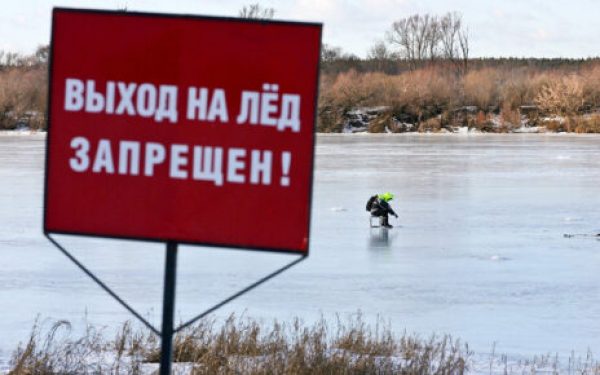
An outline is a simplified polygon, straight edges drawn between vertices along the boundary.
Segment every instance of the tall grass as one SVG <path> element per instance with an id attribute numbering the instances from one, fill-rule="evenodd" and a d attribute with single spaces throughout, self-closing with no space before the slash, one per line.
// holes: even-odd
<path id="1" fill-rule="evenodd" d="M 488 365 L 474 364 L 474 354 L 467 345 L 446 335 L 424 338 L 406 333 L 396 335 L 388 322 L 378 318 L 373 324 L 366 323 L 359 313 L 343 320 L 339 317 L 330 321 L 323 318 L 308 325 L 300 319 L 284 322 L 274 321 L 270 323 L 233 315 L 223 321 L 212 318 L 201 321 L 194 326 L 179 332 L 174 339 L 174 362 L 187 364 L 176 368 L 178 373 L 187 374 L 462 374 L 471 372 L 480 373 L 539 373 L 600 374 L 600 365 L 589 352 L 585 358 L 576 358 L 574 353 L 566 364 L 561 364 L 557 356 L 534 357 L 532 361 L 509 363 L 505 356 L 498 358 L 492 354 Z M 160 357 L 160 340 L 143 328 L 135 328 L 127 321 L 113 337 L 107 337 L 104 331 L 87 324 L 77 339 L 68 322 L 60 321 L 52 324 L 35 323 L 29 339 L 14 352 L 11 362 L 12 368 L 9 374 L 21 375 L 38 374 L 151 374 L 157 370 Z"/>
<path id="2" fill-rule="evenodd" d="M 465 372 L 470 354 L 467 346 L 446 336 L 427 340 L 405 333 L 397 337 L 381 318 L 372 325 L 365 323 L 360 315 L 345 322 L 338 318 L 331 322 L 322 319 L 312 324 L 305 324 L 299 318 L 288 322 L 274 321 L 268 324 L 252 319 L 232 315 L 223 322 L 214 318 L 201 321 L 194 326 L 178 333 L 174 339 L 174 362 L 190 363 L 189 374 L 379 374 L 388 373 L 421 374 L 428 373 L 461 374 Z M 131 323 L 125 323 L 114 338 L 106 338 L 103 331 L 88 325 L 80 338 L 72 338 L 73 334 L 69 323 L 61 321 L 49 326 L 36 323 L 28 340 L 13 353 L 11 374 L 140 374 L 160 360 L 160 342 L 153 334 L 133 329 Z"/>

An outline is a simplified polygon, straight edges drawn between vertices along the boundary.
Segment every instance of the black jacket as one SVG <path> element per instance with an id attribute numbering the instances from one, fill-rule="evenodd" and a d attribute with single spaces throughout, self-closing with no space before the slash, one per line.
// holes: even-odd
<path id="1" fill-rule="evenodd" d="M 371 212 L 374 213 L 381 215 L 388 213 L 394 216 L 396 216 L 396 214 L 392 208 L 391 207 L 389 203 L 384 200 L 377 198 L 373 203 L 372 205 Z"/>

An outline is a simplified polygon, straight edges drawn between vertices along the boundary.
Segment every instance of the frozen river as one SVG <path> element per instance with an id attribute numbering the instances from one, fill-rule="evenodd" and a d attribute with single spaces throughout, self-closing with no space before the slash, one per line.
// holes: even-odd
<path id="1" fill-rule="evenodd" d="M 234 311 L 265 319 L 299 316 L 309 321 L 318 317 L 347 316 L 360 310 L 368 320 L 379 315 L 390 320 L 396 332 L 447 333 L 469 343 L 471 350 L 488 354 L 496 342 L 496 351 L 514 357 L 559 352 L 564 359 L 574 350 L 584 354 L 588 348 L 600 355 L 600 241 L 589 237 L 564 238 L 563 234 L 598 233 L 600 226 L 600 137 L 559 135 L 411 135 L 401 136 L 319 136 L 314 191 L 310 259 L 216 313 L 222 317 Z M 42 236 L 42 203 L 45 136 L 0 136 L 0 362 L 7 359 L 19 341 L 26 338 L 37 316 L 46 319 L 66 319 L 81 325 L 84 319 L 109 330 L 132 317 L 75 267 Z M 178 318 L 184 321 L 290 260 L 293 256 L 182 246 L 180 251 L 177 297 Z M 156 244 L 68 237 L 59 237 L 73 253 L 157 326 L 160 322 L 164 247 Z M 369 228 L 365 204 L 370 195 L 389 191 L 395 194 L 392 206 L 399 211 L 401 226 L 388 232 Z M 274 197 L 273 204 L 286 204 Z"/>

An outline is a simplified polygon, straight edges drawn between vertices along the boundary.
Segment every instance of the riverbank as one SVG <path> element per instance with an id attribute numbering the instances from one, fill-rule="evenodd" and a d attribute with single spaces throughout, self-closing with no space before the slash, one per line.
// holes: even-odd
<path id="1" fill-rule="evenodd" d="M 410 132 L 395 133 L 391 132 L 385 133 L 373 133 L 365 131 L 348 131 L 340 133 L 335 133 L 317 132 L 317 136 L 352 136 L 375 135 L 379 136 L 383 135 L 390 136 L 417 136 L 421 135 L 448 136 L 491 135 L 505 136 L 513 134 L 520 135 L 542 135 L 546 136 L 551 135 L 563 136 L 567 135 L 582 136 L 598 136 L 599 133 L 553 132 L 555 131 L 548 131 L 544 128 L 539 127 L 525 128 L 520 128 L 514 131 L 506 133 L 491 132 L 487 132 L 475 129 L 470 129 L 466 127 L 458 128 L 454 131 L 447 131 L 445 128 L 440 131 Z M 0 136 L 46 136 L 48 131 L 24 130 L 0 130 Z"/>
<path id="2" fill-rule="evenodd" d="M 30 136 L 34 135 L 35 136 L 44 136 L 48 133 L 46 131 L 24 130 L 0 130 L 0 136 Z"/>

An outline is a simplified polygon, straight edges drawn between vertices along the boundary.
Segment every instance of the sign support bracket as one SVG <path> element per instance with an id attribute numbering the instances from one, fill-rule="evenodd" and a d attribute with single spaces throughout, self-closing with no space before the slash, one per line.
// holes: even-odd
<path id="1" fill-rule="evenodd" d="M 52 244 L 56 247 L 66 256 L 79 268 L 86 274 L 103 289 L 110 295 L 120 304 L 127 310 L 131 313 L 153 332 L 157 335 L 161 337 L 161 333 L 140 314 L 138 313 L 105 284 L 87 268 L 80 262 L 61 245 L 55 240 L 46 232 L 44 234 Z"/>
<path id="2" fill-rule="evenodd" d="M 171 241 L 167 242 L 166 251 L 162 327 L 161 332 L 157 329 L 114 292 L 93 273 L 79 261 L 51 236 L 49 232 L 44 232 L 45 237 L 98 285 L 117 301 L 121 305 L 138 319 L 162 340 L 161 349 L 160 375 L 170 375 L 173 356 L 173 335 L 189 326 L 225 305 L 252 290 L 296 265 L 307 258 L 306 254 L 262 278 L 198 315 L 175 329 L 174 326 L 174 315 L 176 283 L 176 269 L 177 263 L 178 243 Z"/>
<path id="3" fill-rule="evenodd" d="M 223 306 L 271 279 L 296 265 L 307 258 L 307 255 L 302 255 L 301 257 L 288 264 L 266 276 L 255 282 L 249 286 L 234 294 L 221 302 L 217 304 L 185 323 L 181 325 L 173 331 L 176 333 L 187 327 Z"/>

